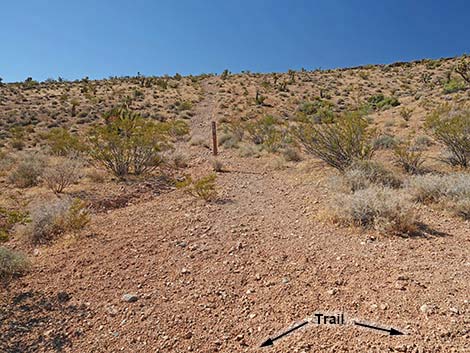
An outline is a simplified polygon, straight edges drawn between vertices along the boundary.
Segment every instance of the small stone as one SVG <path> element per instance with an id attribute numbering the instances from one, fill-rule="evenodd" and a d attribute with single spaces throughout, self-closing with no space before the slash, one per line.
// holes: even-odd
<path id="1" fill-rule="evenodd" d="M 109 315 L 113 317 L 117 315 L 118 313 L 117 309 L 112 306 L 109 307 L 108 306 L 106 310 Z"/>
<path id="2" fill-rule="evenodd" d="M 380 309 L 383 310 L 387 310 L 389 306 L 387 305 L 389 304 L 383 303 L 381 304 L 380 305 Z"/>
<path id="3" fill-rule="evenodd" d="M 289 283 L 289 279 L 287 277 L 283 277 L 285 278 L 282 278 L 282 283 L 284 284 L 288 284 Z"/>
<path id="4" fill-rule="evenodd" d="M 183 268 L 181 272 L 183 274 L 189 274 L 190 272 L 187 268 Z"/>
<path id="5" fill-rule="evenodd" d="M 459 314 L 460 313 L 458 308 L 452 307 L 448 310 L 451 312 L 455 314 Z"/>
<path id="6" fill-rule="evenodd" d="M 140 298 L 137 295 L 133 294 L 125 294 L 122 296 L 122 300 L 126 302 L 135 302 Z"/>
<path id="7" fill-rule="evenodd" d="M 430 307 L 426 304 L 424 304 L 420 307 L 420 311 L 424 313 L 427 313 L 430 309 Z"/>
<path id="8" fill-rule="evenodd" d="M 256 316 L 256 314 L 254 313 L 250 314 L 249 317 L 250 319 L 254 319 Z"/>
<path id="9" fill-rule="evenodd" d="M 335 288 L 329 290 L 326 292 L 330 295 L 334 295 L 339 291 Z"/>

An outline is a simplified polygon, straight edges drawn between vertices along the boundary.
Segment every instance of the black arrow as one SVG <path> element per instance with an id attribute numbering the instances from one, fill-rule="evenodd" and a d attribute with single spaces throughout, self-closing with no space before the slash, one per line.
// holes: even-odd
<path id="1" fill-rule="evenodd" d="M 274 338 L 269 338 L 264 342 L 262 343 L 260 347 L 265 347 L 272 346 L 274 342 L 275 341 L 279 339 L 308 324 L 308 321 L 306 321 L 292 328 L 278 336 Z"/>
<path id="2" fill-rule="evenodd" d="M 363 327 L 372 329 L 377 330 L 388 332 L 390 336 L 399 335 L 403 335 L 405 334 L 393 328 L 387 329 L 366 324 L 357 322 L 354 322 L 355 325 Z"/>

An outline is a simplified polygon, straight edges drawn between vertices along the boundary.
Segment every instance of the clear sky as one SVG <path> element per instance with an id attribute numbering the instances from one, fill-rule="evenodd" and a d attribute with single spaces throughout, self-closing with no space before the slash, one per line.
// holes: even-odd
<path id="1" fill-rule="evenodd" d="M 219 73 L 226 68 L 234 72 L 249 70 L 256 72 L 270 72 L 304 68 L 308 69 L 346 67 L 372 63 L 384 63 L 461 55 L 470 51 L 470 1 L 466 0 L 282 0 L 39 0 L 1 0 L 0 5 L 0 76 L 7 82 L 24 80 L 28 75 L 37 80 L 61 77 L 75 79 L 83 77 L 104 78 L 109 76 L 136 75 L 138 71 L 145 75 Z"/>

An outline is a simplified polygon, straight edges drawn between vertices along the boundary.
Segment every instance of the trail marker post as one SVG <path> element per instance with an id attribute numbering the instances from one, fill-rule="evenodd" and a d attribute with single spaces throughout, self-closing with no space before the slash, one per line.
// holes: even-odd
<path id="1" fill-rule="evenodd" d="M 214 121 L 213 120 L 211 124 L 212 128 L 212 133 L 213 151 L 213 155 L 216 156 L 217 156 L 218 152 L 217 145 L 217 133 L 216 122 Z"/>

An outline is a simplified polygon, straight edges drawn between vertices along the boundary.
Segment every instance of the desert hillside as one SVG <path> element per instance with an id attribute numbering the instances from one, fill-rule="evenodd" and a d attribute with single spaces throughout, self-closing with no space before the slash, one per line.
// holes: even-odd
<path id="1" fill-rule="evenodd" d="M 470 352 L 470 74 L 470 58 L 463 57 L 341 69 L 257 74 L 252 72 L 211 74 L 197 76 L 131 77 L 70 81 L 57 78 L 38 83 L 31 78 L 19 83 L 0 83 L 0 352 L 302 352 Z M 315 313 L 344 313 L 345 325 L 315 324 Z M 309 323 L 264 349 L 259 346 L 304 321 Z M 386 332 L 358 327 L 354 321 L 398 330 L 404 335 L 390 336 Z M 213 154 L 212 121 L 216 123 L 218 154 Z"/>

